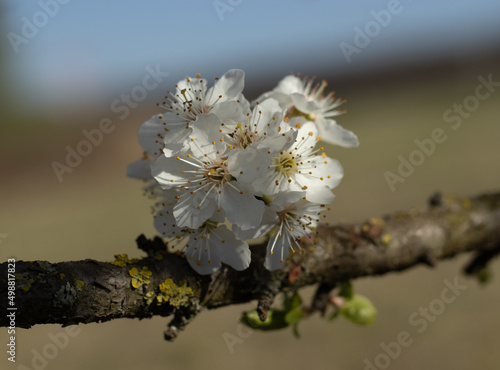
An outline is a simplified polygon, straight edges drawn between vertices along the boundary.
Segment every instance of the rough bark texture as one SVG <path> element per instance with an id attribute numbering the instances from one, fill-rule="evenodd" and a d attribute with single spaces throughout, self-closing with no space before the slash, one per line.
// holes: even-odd
<path id="1" fill-rule="evenodd" d="M 377 275 L 403 270 L 421 263 L 433 266 L 439 260 L 450 258 L 460 253 L 472 251 L 477 252 L 467 268 L 468 273 L 475 273 L 500 251 L 500 192 L 471 198 L 443 197 L 438 194 L 430 198 L 428 211 L 422 212 L 414 210 L 371 219 L 359 224 L 328 226 L 317 229 L 316 242 L 303 243 L 304 253 L 295 253 L 282 271 L 269 272 L 263 266 L 265 247 L 260 245 L 252 246 L 252 263 L 246 271 L 238 272 L 226 266 L 210 276 L 199 276 L 180 255 L 165 252 L 165 244 L 157 237 L 151 242 L 142 236 L 137 239 L 139 247 L 148 253 L 148 257 L 135 261 L 122 258 L 113 263 L 90 260 L 54 263 L 39 261 L 31 262 L 15 261 L 15 288 L 16 326 L 26 328 L 36 324 L 60 323 L 64 325 L 104 321 L 120 318 L 147 318 L 157 315 L 175 315 L 164 335 L 170 340 L 204 308 L 214 308 L 257 300 L 260 315 L 263 319 L 276 294 L 319 283 L 319 288 L 312 304 L 311 310 L 322 310 L 329 291 L 341 282 L 369 275 Z M 8 292 L 8 262 L 0 265 L 0 291 L 3 307 L 9 307 Z M 0 315 L 0 326 L 9 326 L 9 321 L 6 315 Z M 151 272 L 151 276 L 137 274 L 145 267 Z M 136 278 L 136 288 L 132 287 L 133 274 Z"/>

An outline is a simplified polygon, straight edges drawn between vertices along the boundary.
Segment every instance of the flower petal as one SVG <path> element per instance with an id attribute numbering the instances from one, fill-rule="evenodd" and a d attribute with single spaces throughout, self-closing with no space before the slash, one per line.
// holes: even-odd
<path id="1" fill-rule="evenodd" d="M 257 121 L 256 125 L 255 130 L 259 132 L 267 132 L 268 134 L 275 133 L 279 127 L 278 123 L 282 121 L 283 117 L 283 110 L 276 99 L 270 98 L 259 103 L 259 105 L 254 108 L 254 115 L 258 116 L 256 118 L 255 116 L 253 121 Z M 275 125 L 269 125 L 269 123 L 273 123 L 274 121 Z"/>
<path id="2" fill-rule="evenodd" d="M 241 230 L 238 224 L 232 224 L 232 230 L 236 236 L 238 238 L 242 240 L 258 238 L 273 230 L 277 226 L 279 225 L 279 219 L 275 210 L 270 207 L 266 207 L 261 222 L 257 228 L 246 230 Z"/>
<path id="3" fill-rule="evenodd" d="M 192 166 L 186 162 L 173 157 L 167 157 L 163 155 L 151 164 L 151 171 L 152 175 L 164 189 L 175 187 L 188 183 L 190 176 L 186 171 L 197 169 L 194 165 Z"/>
<path id="4" fill-rule="evenodd" d="M 187 99 L 192 99 L 193 94 L 197 96 L 204 96 L 207 89 L 207 83 L 206 79 L 198 78 L 187 77 L 177 83 L 176 88 L 176 96 L 180 101 L 184 101 Z"/>
<path id="5" fill-rule="evenodd" d="M 290 239 L 288 238 L 286 233 L 282 234 L 278 233 L 271 238 L 268 243 L 266 253 L 266 259 L 264 265 L 268 270 L 273 271 L 282 268 L 290 252 Z"/>
<path id="6" fill-rule="evenodd" d="M 293 204 L 297 202 L 307 194 L 303 191 L 291 191 L 289 192 L 283 193 L 279 195 L 272 201 L 270 205 L 275 211 L 276 212 L 282 211 L 283 210 L 291 204 Z"/>
<path id="7" fill-rule="evenodd" d="M 238 181 L 246 184 L 250 184 L 254 181 L 264 176 L 269 171 L 269 167 L 271 163 L 271 159 L 270 156 L 253 147 L 248 147 L 244 149 L 235 149 L 230 152 L 226 163 L 228 170 Z"/>
<path id="8" fill-rule="evenodd" d="M 332 192 L 331 189 L 324 185 L 317 183 L 317 179 L 315 181 L 309 184 L 306 193 L 306 199 L 311 202 L 319 204 L 330 204 L 334 200 L 335 196 Z"/>
<path id="9" fill-rule="evenodd" d="M 312 176 L 316 181 L 319 184 L 326 186 L 330 189 L 335 188 L 339 184 L 343 177 L 344 172 L 340 162 L 334 159 L 327 157 L 322 158 L 317 156 L 313 161 L 315 167 L 311 169 Z"/>
<path id="10" fill-rule="evenodd" d="M 216 104 L 209 112 L 214 114 L 219 118 L 219 122 L 224 122 L 224 124 L 241 122 L 244 120 L 245 116 L 248 112 L 243 105 L 235 101 L 227 101 Z"/>
<path id="11" fill-rule="evenodd" d="M 154 220 L 154 225 L 157 231 L 165 238 L 174 237 L 182 232 L 180 227 L 178 227 L 175 219 L 173 213 L 173 208 L 169 206 L 166 206 L 156 213 Z"/>
<path id="12" fill-rule="evenodd" d="M 212 88 L 208 90 L 207 94 L 208 100 L 208 104 L 213 105 L 218 99 L 220 103 L 222 101 L 232 100 L 238 96 L 243 90 L 244 86 L 244 79 L 245 73 L 241 70 L 233 69 L 224 74 L 222 77 L 217 80 Z M 219 96 L 223 96 L 220 99 Z"/>
<path id="13" fill-rule="evenodd" d="M 292 75 L 288 75 L 281 80 L 273 91 L 280 92 L 285 94 L 302 93 L 304 89 L 302 80 L 296 76 Z"/>
<path id="14" fill-rule="evenodd" d="M 211 194 L 207 194 L 203 191 L 198 191 L 193 194 L 187 192 L 181 196 L 178 202 L 174 207 L 173 213 L 179 227 L 188 227 L 196 230 L 199 227 L 208 219 L 212 216 L 217 209 L 217 203 Z"/>
<path id="15" fill-rule="evenodd" d="M 322 140 L 328 143 L 345 147 L 355 147 L 359 146 L 359 142 L 357 136 L 352 132 L 343 128 L 343 127 L 337 124 L 334 120 L 330 119 L 325 119 L 317 121 L 320 128 L 320 135 Z"/>
<path id="16" fill-rule="evenodd" d="M 213 160 L 220 157 L 220 154 L 225 152 L 226 148 L 226 145 L 223 141 L 223 135 L 220 131 L 221 119 L 216 115 L 212 113 L 208 114 L 202 114 L 198 116 L 196 123 L 193 127 L 193 131 L 189 137 L 188 144 L 194 156 L 199 159 L 207 157 Z"/>
<path id="17" fill-rule="evenodd" d="M 272 197 L 282 192 L 285 192 L 291 190 L 291 184 L 288 183 L 286 177 L 281 175 L 273 169 L 270 169 L 264 176 L 258 179 L 252 183 L 252 187 L 255 191 L 257 195 L 264 195 Z"/>
<path id="18" fill-rule="evenodd" d="M 244 230 L 257 227 L 261 222 L 265 207 L 264 202 L 255 198 L 251 191 L 243 187 L 243 184 L 236 184 L 236 182 L 232 182 L 225 185 L 222 191 L 220 200 L 221 204 L 221 208 L 225 211 L 227 219 L 233 224 L 238 224 L 241 229 Z"/>
<path id="19" fill-rule="evenodd" d="M 294 93 L 291 95 L 292 101 L 293 99 L 293 104 L 300 112 L 308 114 L 321 112 L 321 107 L 316 100 L 307 100 L 306 96 L 304 94 L 298 93 Z"/>
<path id="20" fill-rule="evenodd" d="M 237 239 L 231 231 L 224 225 L 221 225 L 214 229 L 210 238 L 210 244 L 214 249 L 217 248 L 217 252 L 222 262 L 230 266 L 239 271 L 246 269 L 250 265 L 251 255 L 249 247 L 247 243 Z"/>
<path id="21" fill-rule="evenodd" d="M 138 135 L 139 142 L 141 146 L 148 154 L 154 158 L 156 158 L 162 154 L 162 150 L 164 146 L 163 141 L 163 137 L 164 131 L 162 122 L 160 117 L 164 117 L 160 114 L 159 114 L 152 117 L 141 125 Z"/>
<path id="22" fill-rule="evenodd" d="M 287 127 L 289 128 L 286 132 L 284 129 L 280 130 L 283 132 L 276 136 L 272 136 L 267 138 L 256 146 L 260 149 L 265 150 L 265 152 L 269 151 L 271 153 L 278 153 L 282 151 L 288 150 L 294 143 L 298 135 L 298 130 Z"/>
<path id="23" fill-rule="evenodd" d="M 131 163 L 127 167 L 127 176 L 133 178 L 144 180 L 150 180 L 154 177 L 151 174 L 151 167 L 152 161 L 148 160 L 141 159 Z"/>
<path id="24" fill-rule="evenodd" d="M 210 274 L 218 270 L 221 266 L 221 257 L 219 251 L 215 248 L 212 247 L 210 242 L 212 235 L 209 235 L 202 238 L 199 233 L 195 233 L 190 236 L 185 253 L 186 258 L 191 267 L 201 275 L 205 275 Z"/>
<path id="25" fill-rule="evenodd" d="M 173 156 L 180 153 L 185 151 L 189 148 L 186 141 L 189 136 L 192 132 L 192 128 L 187 126 L 183 126 L 174 130 L 174 129 L 164 135 L 164 143 L 163 154 L 168 157 L 169 156 Z"/>

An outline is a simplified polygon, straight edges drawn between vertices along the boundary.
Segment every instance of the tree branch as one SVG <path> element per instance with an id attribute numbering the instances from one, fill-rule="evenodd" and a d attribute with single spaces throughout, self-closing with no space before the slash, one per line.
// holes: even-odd
<path id="1" fill-rule="evenodd" d="M 497 255 L 500 248 L 500 192 L 471 198 L 443 197 L 437 194 L 430 198 L 428 211 L 399 212 L 382 218 L 374 218 L 359 224 L 339 225 L 319 228 L 316 233 L 316 243 L 303 241 L 304 253 L 295 253 L 282 270 L 271 272 L 264 269 L 265 245 L 252 246 L 252 263 L 246 271 L 238 272 L 226 266 L 210 276 L 201 276 L 191 269 L 183 257 L 174 253 L 167 253 L 160 237 L 150 241 L 141 235 L 137 240 L 139 248 L 147 252 L 149 257 L 138 260 L 129 260 L 123 255 L 112 262 L 100 262 L 93 260 L 53 263 L 42 261 L 29 262 L 15 261 L 15 306 L 9 306 L 8 293 L 8 263 L 0 264 L 0 291 L 4 307 L 16 307 L 16 326 L 26 328 L 36 324 L 60 323 L 64 325 L 106 321 L 119 318 L 147 318 L 157 315 L 164 316 L 175 315 L 164 336 L 171 341 L 203 308 L 214 308 L 257 300 L 260 317 L 264 318 L 277 293 L 295 290 L 305 286 L 320 283 L 320 288 L 311 309 L 320 311 L 324 309 L 321 302 L 338 283 L 364 276 L 377 275 L 403 270 L 422 263 L 433 266 L 437 261 L 453 257 L 459 253 L 475 251 L 477 255 L 467 271 L 473 271 L 478 264 L 483 267 L 487 261 Z M 7 315 L 1 315 L 0 326 L 9 326 Z M 150 270 L 151 276 L 141 273 Z"/>

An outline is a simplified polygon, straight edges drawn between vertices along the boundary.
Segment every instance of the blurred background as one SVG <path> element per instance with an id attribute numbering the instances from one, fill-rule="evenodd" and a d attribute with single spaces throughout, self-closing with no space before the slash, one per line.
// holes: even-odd
<path id="1" fill-rule="evenodd" d="M 500 87 L 500 3 L 496 1 L 373 1 L 329 2 L 325 0 L 257 1 L 240 0 L 164 2 L 47 0 L 29 1 L 2 0 L 0 4 L 0 119 L 1 172 L 0 259 L 67 261 L 85 259 L 112 260 L 114 254 L 128 253 L 130 257 L 142 257 L 133 240 L 141 233 L 154 237 L 149 201 L 142 196 L 141 182 L 126 178 L 126 165 L 141 156 L 136 134 L 142 122 L 159 111 L 155 104 L 183 77 L 199 73 L 211 80 L 234 67 L 246 70 L 246 97 L 253 99 L 291 72 L 326 79 L 336 94 L 346 99 L 347 114 L 338 117 L 338 123 L 358 134 L 361 145 L 356 150 L 327 146 L 327 154 L 342 161 L 346 177 L 336 191 L 331 222 L 355 222 L 399 210 L 425 206 L 426 199 L 435 191 L 464 195 L 500 190 Z M 174 343 L 163 342 L 162 333 L 168 319 L 124 320 L 79 326 L 81 330 L 49 360 L 31 363 L 52 342 L 49 336 L 65 332 L 58 325 L 40 326 L 17 332 L 17 362 L 8 368 L 87 369 L 189 369 L 206 366 L 222 369 L 270 369 L 278 366 L 289 369 L 363 369 L 383 351 L 380 344 L 394 342 L 401 331 L 409 332 L 413 342 L 386 366 L 392 369 L 497 369 L 500 362 L 498 312 L 500 263 L 493 263 L 494 280 L 484 287 L 460 274 L 466 259 L 465 255 L 431 269 L 421 266 L 405 272 L 355 281 L 356 291 L 370 297 L 379 310 L 377 322 L 368 328 L 338 320 L 330 324 L 316 315 L 300 324 L 302 339 L 296 340 L 289 330 L 271 333 L 242 332 L 238 322 L 241 311 L 253 309 L 256 303 L 203 312 Z M 468 288 L 420 333 L 408 321 L 412 314 L 441 296 L 445 280 L 457 279 Z M 437 127 L 443 130 L 447 138 L 402 182 L 389 186 L 385 176 L 387 171 L 397 174 L 401 156 L 406 160 L 417 147 L 415 140 L 426 140 Z M 80 143 L 101 124 L 110 130 L 89 149 Z M 79 160 L 67 158 L 69 152 L 79 149 L 87 154 Z M 484 80 L 499 81 L 478 87 Z M 240 338 L 228 346 L 227 338 Z M 7 330 L 2 330 L 1 338 L 7 340 Z M 311 288 L 303 296 L 312 296 Z"/>

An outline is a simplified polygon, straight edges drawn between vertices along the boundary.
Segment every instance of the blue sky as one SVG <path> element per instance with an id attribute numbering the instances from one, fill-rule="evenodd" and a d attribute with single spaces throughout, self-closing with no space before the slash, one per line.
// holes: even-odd
<path id="1" fill-rule="evenodd" d="M 363 29 L 374 20 L 373 12 L 387 11 L 389 4 L 397 4 L 398 0 L 382 1 L 272 0 L 171 1 L 159 0 L 140 1 L 126 0 L 48 0 L 32 1 L 2 0 L 4 41 L 9 59 L 4 69 L 23 95 L 45 104 L 63 98 L 96 101 L 130 86 L 144 75 L 146 66 L 160 65 L 169 75 L 165 89 L 184 76 L 200 72 L 207 77 L 220 75 L 230 68 L 244 68 L 249 79 L 264 75 L 277 79 L 291 71 L 314 74 L 315 70 L 328 68 L 340 74 L 363 73 L 373 68 L 392 66 L 394 60 L 420 61 L 444 54 L 462 58 L 473 57 L 477 51 L 498 48 L 500 37 L 500 2 L 494 0 L 474 1 L 459 1 L 401 0 L 390 20 L 359 54 L 352 54 L 349 64 L 340 46 L 343 42 L 354 46 L 355 28 Z M 23 43 L 13 47 L 12 34 L 23 36 L 23 24 L 38 20 L 37 34 Z M 49 12 L 46 23 L 40 12 Z"/>

